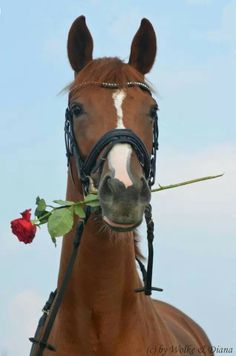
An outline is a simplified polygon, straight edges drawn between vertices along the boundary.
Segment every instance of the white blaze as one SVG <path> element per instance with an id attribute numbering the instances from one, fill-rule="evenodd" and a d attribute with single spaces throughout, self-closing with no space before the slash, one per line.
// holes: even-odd
<path id="1" fill-rule="evenodd" d="M 127 187 L 133 184 L 128 173 L 127 169 L 130 161 L 130 157 L 132 152 L 131 146 L 128 144 L 115 144 L 109 153 L 108 158 L 109 167 L 113 172 L 114 170 L 114 177 L 124 183 L 125 186 Z"/>
<path id="2" fill-rule="evenodd" d="M 115 144 L 109 153 L 108 157 L 108 161 L 109 167 L 114 173 L 114 178 L 119 179 L 127 187 L 133 184 L 132 180 L 131 180 L 127 170 L 129 166 L 130 162 L 130 158 L 132 151 L 132 147 L 128 144 Z M 123 114 L 122 105 L 125 98 L 126 94 L 124 90 L 116 90 L 112 96 L 117 115 L 117 124 L 116 129 L 125 129 L 123 121 Z"/>
<path id="3" fill-rule="evenodd" d="M 122 104 L 126 96 L 126 94 L 124 90 L 118 90 L 114 92 L 112 96 L 114 103 L 115 109 L 116 107 L 117 117 L 117 126 L 116 128 L 120 129 L 125 128 L 123 122 L 123 115 Z"/>

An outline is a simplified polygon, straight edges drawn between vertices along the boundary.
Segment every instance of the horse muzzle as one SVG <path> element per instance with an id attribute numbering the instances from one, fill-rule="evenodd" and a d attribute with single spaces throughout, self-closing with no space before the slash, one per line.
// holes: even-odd
<path id="1" fill-rule="evenodd" d="M 113 230 L 118 231 L 131 231 L 141 224 L 143 217 L 145 207 L 150 202 L 151 196 L 150 189 L 146 180 L 144 177 L 135 180 L 134 184 L 127 187 L 119 180 L 108 175 L 106 175 L 100 182 L 98 191 L 102 212 L 103 221 Z"/>

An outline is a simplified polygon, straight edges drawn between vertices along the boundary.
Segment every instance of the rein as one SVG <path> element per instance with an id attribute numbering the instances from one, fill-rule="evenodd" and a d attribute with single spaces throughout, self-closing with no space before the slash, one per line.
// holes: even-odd
<path id="1" fill-rule="evenodd" d="M 86 158 L 82 156 L 75 138 L 73 126 L 73 118 L 69 104 L 65 114 L 65 143 L 66 147 L 67 165 L 70 166 L 70 158 L 75 154 L 77 168 L 83 189 L 85 195 L 91 192 L 94 187 L 92 179 L 90 175 L 98 170 L 101 170 L 109 152 L 116 143 L 127 143 L 131 145 L 135 151 L 141 166 L 143 167 L 144 173 L 150 187 L 155 183 L 156 165 L 156 152 L 158 148 L 158 129 L 157 114 L 153 126 L 152 150 L 150 155 L 141 139 L 130 129 L 118 129 L 112 130 L 103 135 L 93 147 Z M 58 311 L 63 299 L 64 294 L 74 266 L 84 227 L 88 220 L 90 215 L 90 208 L 86 206 L 86 216 L 84 220 L 80 220 L 77 226 L 76 233 L 73 243 L 73 247 L 61 286 L 59 290 L 51 293 L 43 309 L 43 314 L 40 319 L 34 336 L 29 339 L 33 344 L 31 349 L 30 356 L 42 356 L 45 348 L 51 351 L 57 351 L 53 345 L 48 344 L 48 339 Z M 139 265 L 143 277 L 144 287 L 135 289 L 135 292 L 143 292 L 150 297 L 153 291 L 162 291 L 161 288 L 152 287 L 153 253 L 154 225 L 152 218 L 152 209 L 149 203 L 145 209 L 145 218 L 147 226 L 148 254 L 148 258 L 147 273 L 142 262 L 137 257 L 136 260 Z M 79 86 L 98 85 L 105 88 L 116 89 L 120 88 L 120 85 L 116 83 L 109 83 L 85 82 Z M 150 88 L 144 82 L 130 81 L 124 86 L 129 87 L 135 86 L 147 91 L 152 96 Z M 38 345 L 38 349 L 35 354 L 35 345 Z M 43 328 L 43 335 L 40 337 Z M 46 327 L 44 328 L 46 321 Z"/>

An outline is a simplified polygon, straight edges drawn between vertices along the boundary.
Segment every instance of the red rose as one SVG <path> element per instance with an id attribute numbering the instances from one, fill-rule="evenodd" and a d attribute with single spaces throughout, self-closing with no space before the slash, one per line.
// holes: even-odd
<path id="1" fill-rule="evenodd" d="M 19 241 L 26 243 L 24 244 L 31 243 L 35 235 L 36 231 L 36 225 L 32 224 L 30 220 L 31 214 L 31 209 L 27 209 L 22 214 L 21 212 L 22 218 L 16 219 L 12 221 L 11 222 L 11 227 L 13 234 L 14 234 L 18 237 Z"/>

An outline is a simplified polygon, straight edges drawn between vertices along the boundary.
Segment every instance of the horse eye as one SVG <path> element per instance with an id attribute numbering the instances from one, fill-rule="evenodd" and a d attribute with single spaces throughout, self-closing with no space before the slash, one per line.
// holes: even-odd
<path id="1" fill-rule="evenodd" d="M 155 119 L 157 115 L 158 107 L 156 104 L 155 106 L 153 106 L 150 110 L 150 117 L 153 119 Z"/>
<path id="2" fill-rule="evenodd" d="M 81 115 L 83 113 L 83 109 L 82 105 L 78 104 L 73 104 L 75 105 L 72 105 L 71 109 L 70 109 L 73 115 L 73 116 L 77 117 Z"/>

